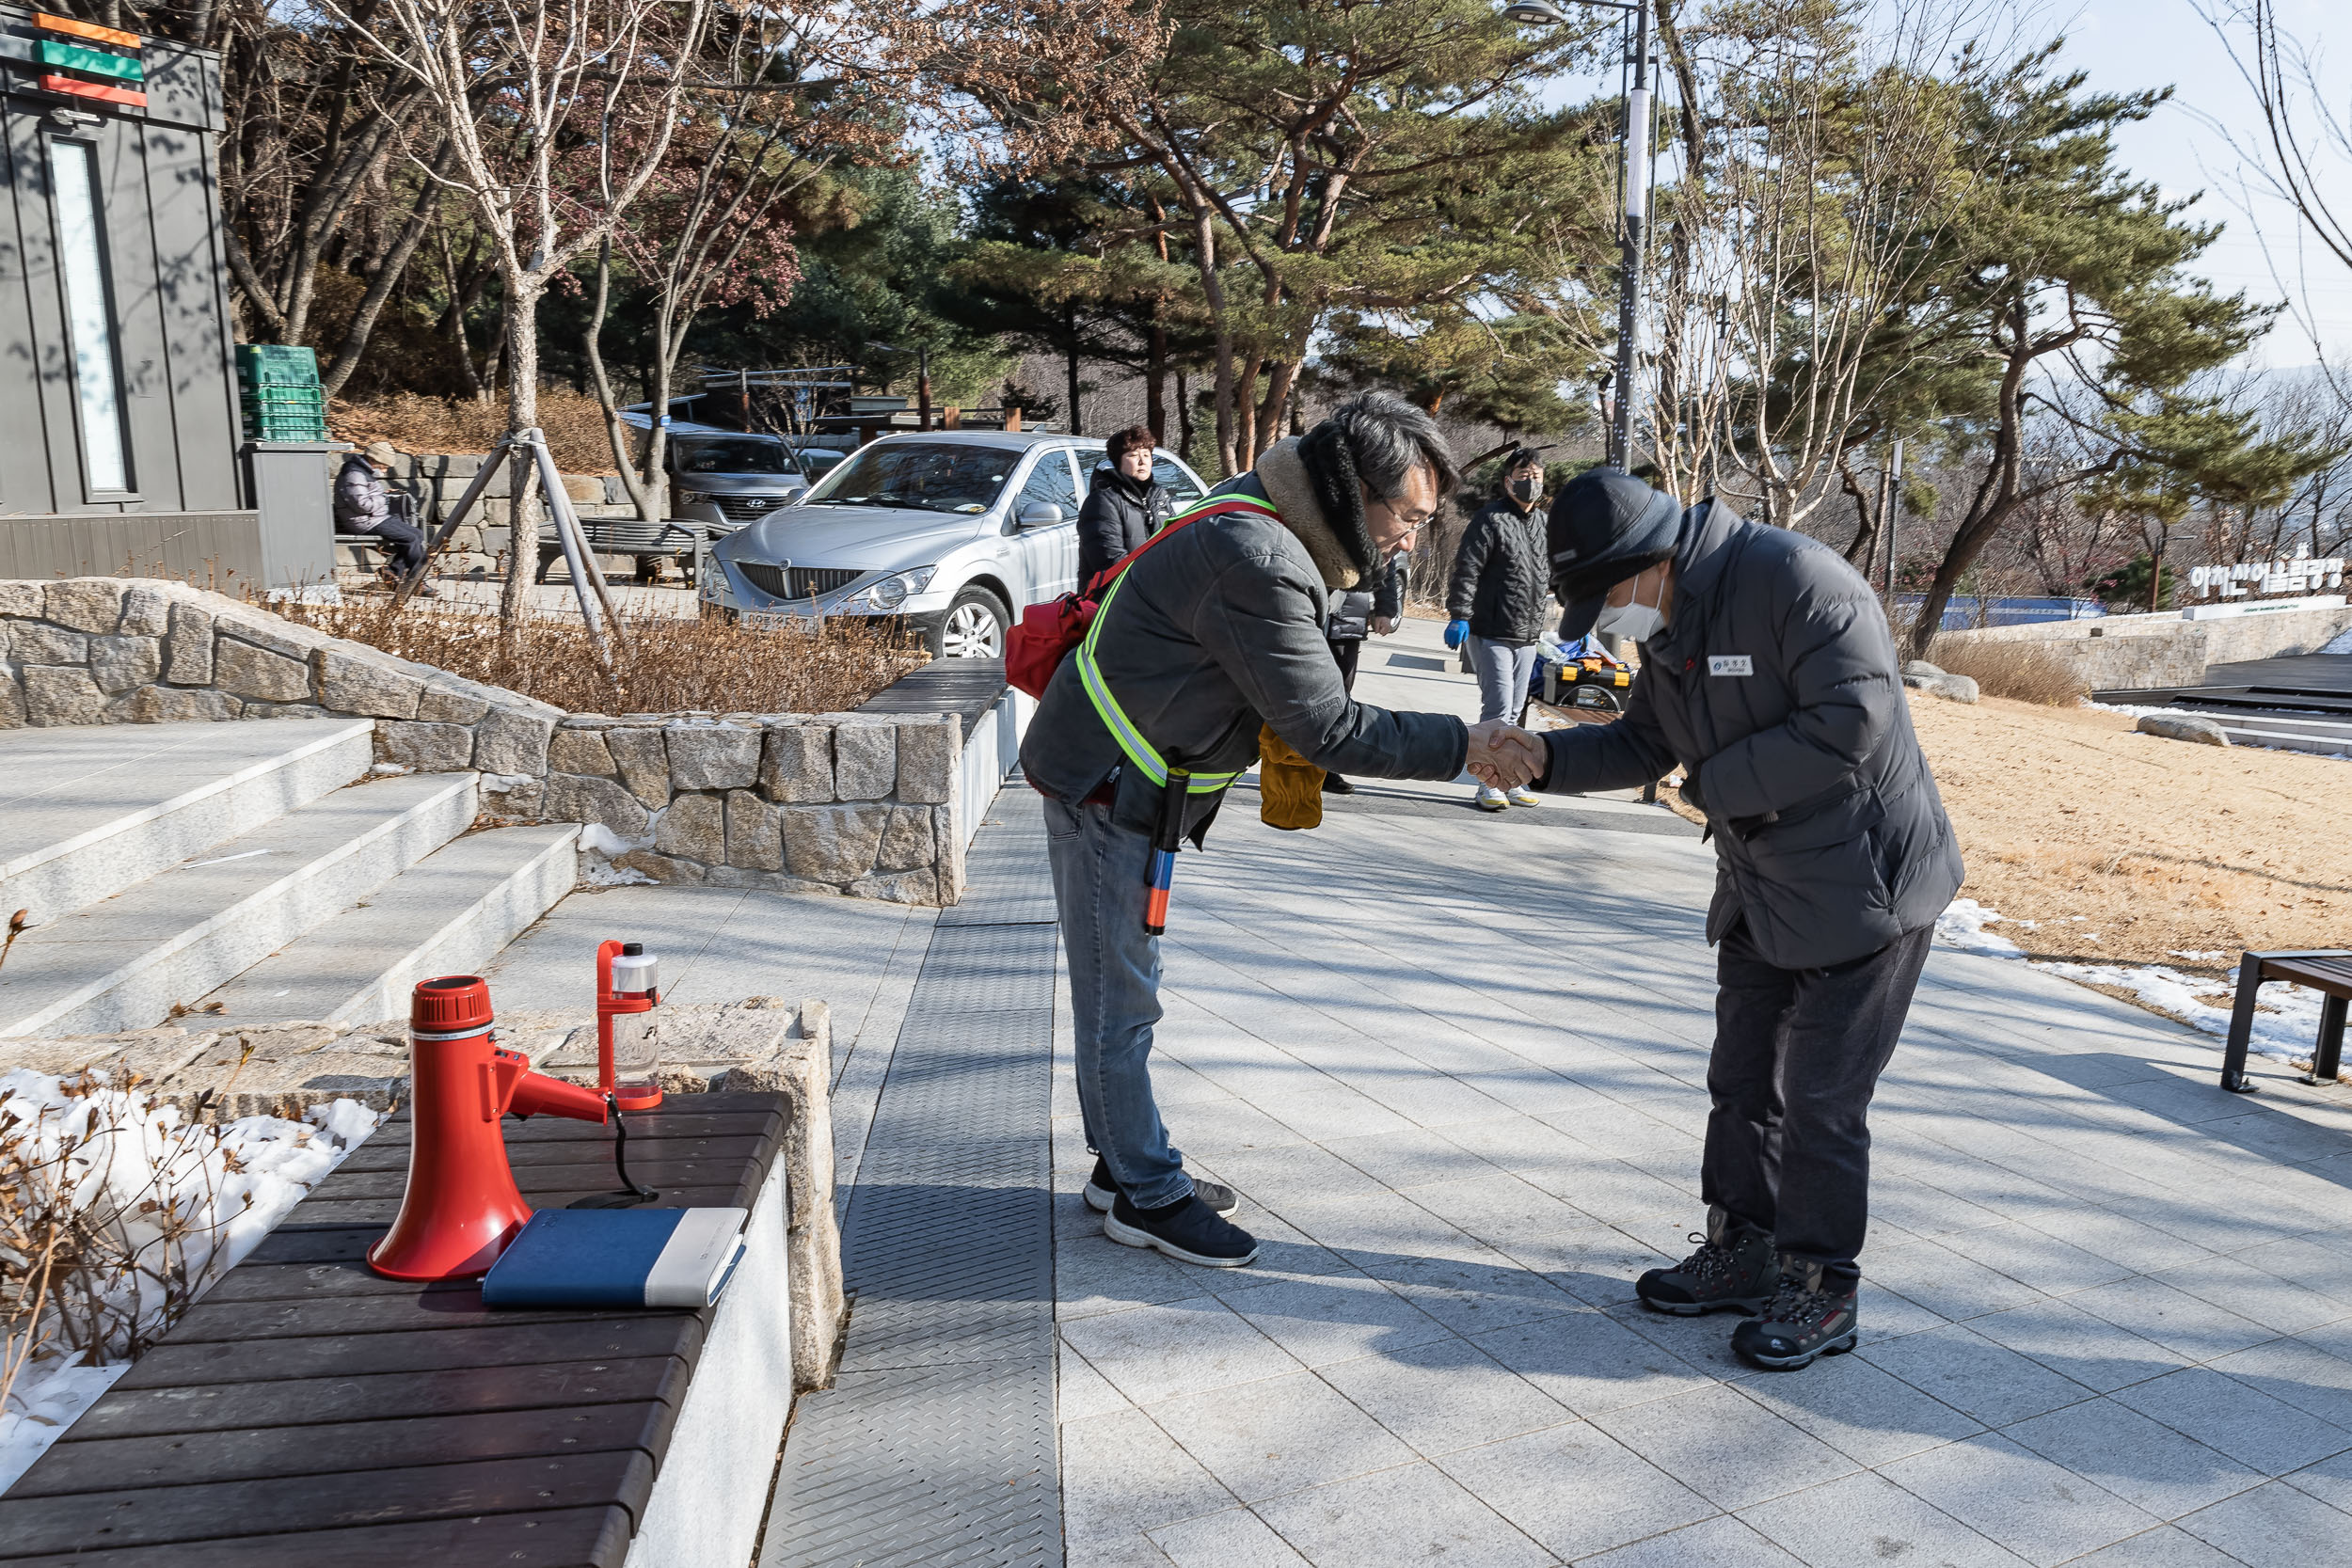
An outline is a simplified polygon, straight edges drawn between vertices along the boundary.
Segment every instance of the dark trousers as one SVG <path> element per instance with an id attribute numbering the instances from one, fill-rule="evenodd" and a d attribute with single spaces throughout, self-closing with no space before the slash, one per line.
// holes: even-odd
<path id="1" fill-rule="evenodd" d="M 398 513 L 392 513 L 370 530 L 368 535 L 382 541 L 391 558 L 385 563 L 401 576 L 409 576 L 425 563 L 425 537 L 422 530 Z"/>
<path id="2" fill-rule="evenodd" d="M 1341 641 L 1330 641 L 1329 646 L 1343 677 L 1343 689 L 1351 693 L 1364 643 L 1362 639 L 1351 639 Z"/>
<path id="3" fill-rule="evenodd" d="M 1708 1203 L 1774 1235 L 1779 1250 L 1841 1273 L 1853 1269 L 1867 1232 L 1869 1135 L 1866 1111 L 1897 1042 L 1931 942 L 1932 927 L 1923 927 L 1866 957 L 1829 968 L 1790 970 L 1770 965 L 1756 952 L 1742 921 L 1720 942 L 1717 1029 L 1708 1076 L 1712 1103 L 1702 1164 L 1702 1194 Z"/>

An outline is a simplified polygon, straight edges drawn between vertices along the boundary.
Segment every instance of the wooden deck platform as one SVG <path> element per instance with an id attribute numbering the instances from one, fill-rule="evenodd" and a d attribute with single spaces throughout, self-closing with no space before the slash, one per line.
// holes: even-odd
<path id="1" fill-rule="evenodd" d="M 473 1282 L 419 1287 L 375 1277 L 361 1258 L 398 1211 L 410 1131 L 404 1114 L 373 1135 L 0 1498 L 0 1560 L 11 1566 L 72 1562 L 87 1568 L 389 1568 L 431 1562 L 438 1568 L 619 1568 L 640 1522 L 715 1309 L 701 1311 L 485 1311 Z M 683 1096 L 629 1119 L 630 1172 L 667 1206 L 754 1206 L 778 1153 L 786 1122 L 781 1095 Z M 505 1129 L 517 1184 L 535 1208 L 559 1207 L 613 1188 L 610 1129 L 538 1117 Z"/>

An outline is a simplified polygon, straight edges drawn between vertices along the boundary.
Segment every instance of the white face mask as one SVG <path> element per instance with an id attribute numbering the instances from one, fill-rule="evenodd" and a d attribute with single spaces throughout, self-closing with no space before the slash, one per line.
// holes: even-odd
<path id="1" fill-rule="evenodd" d="M 1643 604 L 1637 588 L 1634 598 L 1624 606 L 1603 606 L 1595 624 L 1595 630 L 1603 634 L 1629 639 L 1637 642 L 1645 642 L 1661 629 L 1664 623 L 1661 581 L 1660 604 Z"/>

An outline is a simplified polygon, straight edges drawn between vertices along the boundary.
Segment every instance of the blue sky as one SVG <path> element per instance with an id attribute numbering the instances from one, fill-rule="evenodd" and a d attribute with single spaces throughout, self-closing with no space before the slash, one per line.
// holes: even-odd
<path id="1" fill-rule="evenodd" d="M 2240 177 L 2237 157 L 2207 116 L 2249 143 L 2259 140 L 2260 121 L 2251 95 L 2191 0 L 2089 0 L 2088 4 L 2037 7 L 1994 0 L 1987 8 L 2006 27 L 2026 38 L 2066 37 L 2068 56 L 2102 89 L 2120 90 L 2172 86 L 2176 96 L 2147 121 L 2124 128 L 2121 140 L 2126 165 L 2174 196 L 2204 192 L 2193 212 L 2228 227 L 2198 269 L 2225 290 L 2244 289 L 2252 298 L 2273 302 L 2282 297 L 2273 266 L 2307 303 L 2313 331 L 2331 357 L 2352 358 L 2352 272 L 2305 240 L 2294 213 Z M 2352 101 L 2352 7 L 2340 0 L 2277 0 L 2280 16 L 2308 44 L 2336 41 L 2330 83 L 2339 106 Z M 2282 318 L 2250 357 L 2258 365 L 2278 369 L 2309 364 L 2315 358 L 2312 331 Z M 1544 97 L 1557 103 L 1617 88 L 1613 70 L 1607 77 L 1561 83 Z M 2352 211 L 2352 163 L 2336 164 L 2344 207 Z"/>

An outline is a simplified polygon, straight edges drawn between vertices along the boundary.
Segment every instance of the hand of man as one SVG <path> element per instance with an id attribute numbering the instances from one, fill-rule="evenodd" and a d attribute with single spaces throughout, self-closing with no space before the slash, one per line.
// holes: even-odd
<path id="1" fill-rule="evenodd" d="M 1450 649 L 1459 649 L 1469 635 L 1469 622 L 1459 618 L 1449 621 L 1443 635 L 1445 646 Z"/>
<path id="2" fill-rule="evenodd" d="M 1398 624 L 1396 618 L 1386 616 L 1374 616 L 1371 621 L 1371 629 L 1376 634 L 1384 636 L 1391 635 L 1396 630 Z"/>
<path id="3" fill-rule="evenodd" d="M 1549 755 L 1542 740 L 1534 735 L 1498 719 L 1470 725 L 1466 768 L 1481 783 L 1498 788 L 1515 788 L 1529 784 L 1548 771 Z"/>

